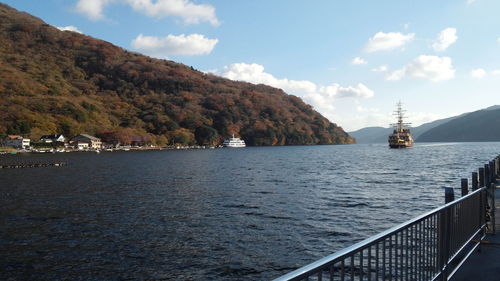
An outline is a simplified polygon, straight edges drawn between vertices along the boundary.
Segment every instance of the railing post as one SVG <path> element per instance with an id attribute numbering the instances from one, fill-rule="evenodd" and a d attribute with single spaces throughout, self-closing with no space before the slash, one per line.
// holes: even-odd
<path id="1" fill-rule="evenodd" d="M 500 173 L 500 155 L 496 157 L 497 164 L 496 168 L 497 167 L 496 175 L 498 176 Z"/>
<path id="2" fill-rule="evenodd" d="M 495 180 L 498 175 L 498 169 L 500 165 L 499 165 L 500 163 L 498 159 L 500 158 L 497 156 L 494 161 L 495 161 Z"/>
<path id="3" fill-rule="evenodd" d="M 493 183 L 494 182 L 496 177 L 495 168 L 495 161 L 490 161 L 489 167 L 490 169 L 490 183 Z"/>
<path id="4" fill-rule="evenodd" d="M 484 167 L 484 181 L 485 187 L 489 187 L 490 183 L 491 183 L 489 164 L 485 164 Z"/>
<path id="5" fill-rule="evenodd" d="M 472 191 L 474 191 L 478 189 L 478 173 L 476 172 L 472 172 L 472 179 L 471 183 Z"/>
<path id="6" fill-rule="evenodd" d="M 446 204 L 451 202 L 455 200 L 454 196 L 454 192 L 453 188 L 445 188 L 445 202 Z"/>
<path id="7" fill-rule="evenodd" d="M 479 174 L 478 172 L 479 176 L 479 187 L 481 187 L 485 186 L 484 175 L 484 168 L 479 168 L 478 170 Z"/>
<path id="8" fill-rule="evenodd" d="M 441 270 L 441 280 L 445 281 L 448 280 L 448 260 L 450 256 L 449 250 L 450 248 L 450 238 L 451 232 L 450 234 L 451 224 L 451 208 L 449 207 L 444 209 L 442 213 L 440 225 L 441 227 L 441 254 L 440 252 L 441 260 L 440 266 Z M 445 188 L 445 204 L 449 203 L 455 200 L 454 196 L 454 192 L 453 188 Z"/>
<path id="9" fill-rule="evenodd" d="M 461 181 L 461 195 L 462 197 L 468 194 L 468 179 L 466 178 L 462 178 Z"/>
<path id="10" fill-rule="evenodd" d="M 495 183 L 491 183 L 490 190 L 491 200 L 491 204 L 492 206 L 490 210 L 491 214 L 490 213 L 492 228 L 492 233 L 494 234 L 496 233 L 496 229 L 495 224 L 496 224 L 495 213 L 496 209 L 495 204 L 495 195 L 496 185 Z"/>
<path id="11" fill-rule="evenodd" d="M 440 273 L 440 281 L 447 281 L 449 272 L 448 265 L 448 260 L 450 256 L 449 250 L 450 246 L 450 239 L 451 217 L 451 208 L 446 208 L 439 213 L 439 219 L 438 242 L 438 264 Z"/>
<path id="12" fill-rule="evenodd" d="M 500 166 L 500 156 L 496 156 L 498 157 L 495 157 L 495 178 L 497 177 L 499 172 Z"/>
<path id="13" fill-rule="evenodd" d="M 484 192 L 482 191 L 480 191 L 479 196 L 479 226 L 477 226 L 481 229 L 480 233 L 480 237 L 483 237 L 485 233 L 485 230 L 483 226 L 485 221 L 486 212 L 486 208 L 484 207 L 484 203 L 485 204 L 483 199 L 484 195 L 483 196 Z M 481 244 L 479 240 L 479 242 L 478 251 L 481 252 Z"/>
<path id="14" fill-rule="evenodd" d="M 438 214 L 438 228 L 437 237 L 438 241 L 437 245 L 438 247 L 437 258 L 437 262 L 438 270 L 440 274 L 440 279 L 438 280 L 444 281 L 448 281 L 445 273 L 446 257 L 446 230 L 446 210 L 444 210 Z"/>
<path id="15" fill-rule="evenodd" d="M 497 156 L 495 159 L 495 177 L 497 177 L 498 176 L 500 171 L 499 172 L 500 168 L 500 156 Z"/>

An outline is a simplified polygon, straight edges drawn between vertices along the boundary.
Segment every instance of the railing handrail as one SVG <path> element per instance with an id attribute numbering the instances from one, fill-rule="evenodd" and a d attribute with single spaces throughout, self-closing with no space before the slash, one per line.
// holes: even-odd
<path id="1" fill-rule="evenodd" d="M 295 278 L 299 278 L 304 274 L 314 273 L 315 271 L 319 271 L 323 267 L 328 265 L 348 256 L 353 252 L 359 251 L 385 239 L 386 238 L 400 231 L 410 227 L 425 219 L 461 202 L 478 193 L 482 192 L 488 188 L 486 185 L 456 200 L 439 207 L 400 224 L 361 241 L 353 245 L 338 251 L 316 261 L 275 279 L 272 281 L 283 281 Z"/>

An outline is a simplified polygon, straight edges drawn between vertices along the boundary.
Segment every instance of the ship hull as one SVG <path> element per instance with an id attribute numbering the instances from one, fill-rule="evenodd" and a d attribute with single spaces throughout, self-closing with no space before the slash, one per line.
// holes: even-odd
<path id="1" fill-rule="evenodd" d="M 408 148 L 412 146 L 412 144 L 389 144 L 389 147 L 392 148 L 398 149 L 399 148 Z"/>
<path id="2" fill-rule="evenodd" d="M 399 132 L 397 131 L 390 135 L 388 139 L 389 147 L 392 148 L 404 148 L 411 147 L 413 144 L 413 138 L 408 129 L 405 129 Z"/>

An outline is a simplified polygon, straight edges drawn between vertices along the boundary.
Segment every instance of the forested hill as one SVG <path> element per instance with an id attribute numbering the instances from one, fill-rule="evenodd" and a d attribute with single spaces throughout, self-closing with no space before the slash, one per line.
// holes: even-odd
<path id="1" fill-rule="evenodd" d="M 496 107 L 490 107 L 490 108 L 477 111 L 463 115 L 439 126 L 432 128 L 421 135 L 416 140 L 420 142 L 469 142 L 492 141 L 500 141 L 500 110 Z"/>
<path id="2" fill-rule="evenodd" d="M 104 41 L 70 31 L 61 31 L 39 19 L 0 3 L 0 135 L 11 134 L 23 134 L 35 139 L 43 134 L 60 133 L 70 136 L 83 132 L 98 135 L 107 135 L 111 132 L 120 135 L 152 135 L 158 143 L 201 144 L 216 144 L 233 133 L 242 137 L 250 145 L 326 144 L 353 143 L 353 139 L 338 126 L 329 121 L 296 96 L 289 95 L 278 89 L 267 86 L 233 81 L 198 71 L 190 67 L 170 61 L 155 59 L 125 50 Z"/>

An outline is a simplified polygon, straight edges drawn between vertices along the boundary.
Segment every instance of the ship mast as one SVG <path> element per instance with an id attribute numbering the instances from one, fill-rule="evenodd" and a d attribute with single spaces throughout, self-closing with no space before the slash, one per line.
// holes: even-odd
<path id="1" fill-rule="evenodd" d="M 403 132 L 404 127 L 407 126 L 411 125 L 411 123 L 404 122 L 404 118 L 407 117 L 403 114 L 407 111 L 402 109 L 402 104 L 400 100 L 397 104 L 396 110 L 394 111 L 393 116 L 396 116 L 397 120 L 397 123 L 391 124 L 395 129 L 395 131 L 399 132 Z"/>

